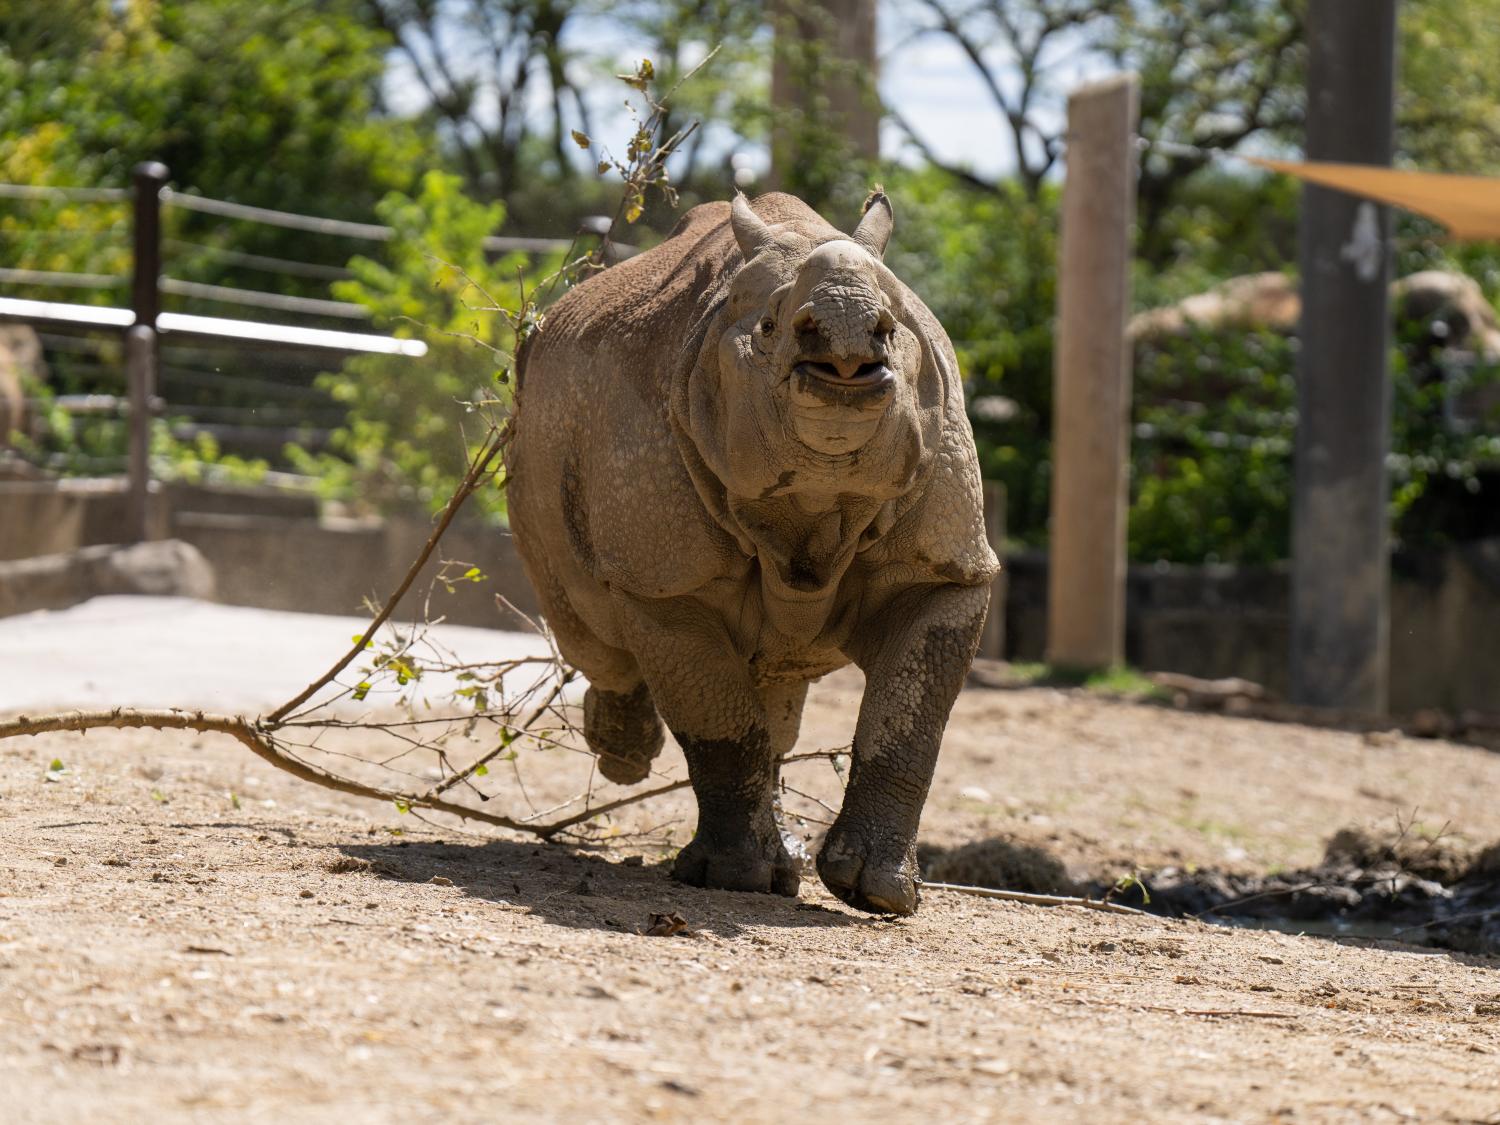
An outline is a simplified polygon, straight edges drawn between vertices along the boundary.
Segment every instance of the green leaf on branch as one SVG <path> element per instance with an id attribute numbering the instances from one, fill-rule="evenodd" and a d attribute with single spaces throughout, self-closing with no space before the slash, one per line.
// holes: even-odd
<path id="1" fill-rule="evenodd" d="M 621 81 L 642 93 L 646 93 L 650 82 L 655 76 L 654 63 L 648 58 L 641 61 L 634 74 L 620 74 L 615 76 Z"/>

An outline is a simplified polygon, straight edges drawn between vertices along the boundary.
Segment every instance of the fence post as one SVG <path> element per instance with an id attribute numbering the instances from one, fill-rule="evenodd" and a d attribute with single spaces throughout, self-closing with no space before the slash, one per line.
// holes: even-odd
<path id="1" fill-rule="evenodd" d="M 1292 624 L 1289 686 L 1293 703 L 1383 714 L 1388 700 L 1389 621 L 1388 617 L 1389 559 L 1386 458 L 1390 438 L 1389 327 L 1390 220 L 1388 208 L 1309 184 L 1303 188 L 1300 236 L 1302 306 L 1297 374 L 1298 421 L 1295 452 L 1292 533 Z M 1396 0 L 1314 0 L 1308 11 L 1308 114 L 1306 147 L 1308 159 L 1388 166 L 1393 153 Z"/>
<path id="2" fill-rule="evenodd" d="M 133 542 L 151 538 L 149 453 L 153 398 L 157 382 L 156 322 L 160 309 L 161 239 L 161 192 L 167 181 L 168 169 L 159 162 L 142 162 L 132 170 L 133 200 L 132 251 L 133 255 L 132 306 L 134 321 L 126 340 L 129 442 L 128 465 L 127 534 Z"/>
<path id="3" fill-rule="evenodd" d="M 1124 661 L 1128 430 L 1131 396 L 1131 361 L 1126 334 L 1130 300 L 1131 229 L 1136 191 L 1135 133 L 1138 108 L 1138 79 L 1127 73 L 1081 87 L 1068 98 L 1067 170 L 1062 207 L 1055 356 L 1047 658 L 1053 665 L 1096 670 Z"/>
<path id="4" fill-rule="evenodd" d="M 1006 532 L 1006 511 L 1007 491 L 1003 482 L 986 480 L 983 484 L 983 505 L 986 536 L 990 546 L 1002 563 L 1002 568 L 993 580 L 990 604 L 979 647 L 978 654 L 988 659 L 1003 660 L 1005 656 L 1006 599 L 1008 588 L 1007 573 L 1004 568 L 1004 543 Z"/>
<path id="5" fill-rule="evenodd" d="M 128 453 L 127 536 L 130 542 L 143 542 L 151 539 L 149 458 L 151 405 L 155 389 L 156 359 L 156 333 L 150 326 L 136 324 L 126 334 L 126 368 L 128 384 L 129 448 Z"/>

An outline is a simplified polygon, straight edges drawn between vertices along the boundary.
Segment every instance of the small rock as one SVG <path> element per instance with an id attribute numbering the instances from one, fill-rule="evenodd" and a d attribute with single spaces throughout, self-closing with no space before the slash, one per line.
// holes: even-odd
<path id="1" fill-rule="evenodd" d="M 1409 732 L 1418 738 L 1441 738 L 1450 733 L 1452 724 L 1446 715 L 1436 709 L 1421 709 L 1413 715 L 1409 725 Z"/>
<path id="2" fill-rule="evenodd" d="M 984 803 L 991 803 L 993 799 L 992 794 L 985 788 L 975 785 L 969 785 L 961 789 L 959 796 L 963 799 Z"/>
<path id="3" fill-rule="evenodd" d="M 299 892 L 299 897 L 305 899 L 310 899 L 314 897 L 314 892 L 309 889 L 305 889 Z"/>
<path id="4" fill-rule="evenodd" d="M 682 935 L 687 936 L 695 936 L 682 916 L 674 912 L 667 913 L 652 913 L 649 918 L 648 926 L 643 932 L 643 936 L 649 936 L 668 937 Z"/>
<path id="5" fill-rule="evenodd" d="M 1011 1064 L 1004 1059 L 996 1058 L 986 1058 L 976 1061 L 973 1065 L 973 1071 L 994 1076 L 1002 1076 L 1009 1073 L 1012 1068 Z"/>
<path id="6" fill-rule="evenodd" d="M 443 886 L 454 886 L 453 881 L 449 878 L 439 875 L 434 875 L 429 881 L 432 885 Z"/>

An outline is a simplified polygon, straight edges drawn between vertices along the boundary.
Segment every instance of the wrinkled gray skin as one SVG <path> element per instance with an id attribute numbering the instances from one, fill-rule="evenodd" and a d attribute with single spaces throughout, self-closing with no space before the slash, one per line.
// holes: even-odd
<path id="1" fill-rule="evenodd" d="M 521 358 L 514 440 L 508 452 L 510 512 L 518 546 L 562 653 L 588 677 L 584 734 L 606 777 L 627 784 L 644 780 L 669 728 L 684 750 L 699 809 L 698 833 L 676 858 L 674 877 L 694 885 L 795 895 L 800 880 L 774 823 L 773 798 L 779 760 L 795 743 L 808 682 L 852 661 L 867 675 L 844 805 L 818 856 L 818 872 L 832 893 L 861 910 L 909 914 L 918 904 L 914 840 L 946 720 L 976 648 L 997 564 L 984 536 L 977 460 L 951 344 L 931 313 L 880 262 L 893 223 L 889 201 L 876 192 L 853 235 L 843 236 L 795 197 L 779 194 L 695 207 L 661 246 L 588 279 L 557 304 Z"/>

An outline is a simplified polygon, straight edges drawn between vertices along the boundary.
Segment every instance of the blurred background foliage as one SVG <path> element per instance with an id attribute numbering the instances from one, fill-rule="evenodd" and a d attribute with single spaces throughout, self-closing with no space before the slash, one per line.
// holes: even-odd
<path id="1" fill-rule="evenodd" d="M 356 359 L 318 381 L 342 417 L 326 449 L 292 451 L 272 461 L 318 477 L 325 494 L 372 510 L 440 502 L 456 470 L 478 393 L 503 394 L 496 321 L 479 289 L 503 304 L 558 264 L 480 251 L 484 234 L 571 237 L 585 216 L 615 213 L 621 187 L 594 169 L 625 148 L 617 73 L 651 57 L 664 92 L 718 43 L 721 54 L 673 95 L 664 134 L 695 118 L 705 125 L 669 166 L 685 207 L 764 183 L 773 17 L 809 0 L 626 0 L 0 0 L 0 180 L 13 183 L 123 186 L 137 160 L 167 162 L 176 188 L 252 205 L 392 225 L 397 236 L 376 247 L 169 211 L 168 266 L 173 275 L 257 288 L 266 278 L 223 260 L 223 251 L 294 258 L 349 270 L 348 279 L 281 278 L 278 291 L 358 302 L 381 331 L 424 334 L 435 354 L 419 368 L 388 359 Z M 879 178 L 896 200 L 898 225 L 888 262 L 932 307 L 955 341 L 973 401 L 1009 399 L 1006 410 L 975 410 L 983 469 L 1009 489 L 1009 534 L 1022 545 L 1046 539 L 1056 243 L 1066 92 L 1082 76 L 1127 66 L 1143 76 L 1135 303 L 1142 310 L 1172 304 L 1240 274 L 1295 270 L 1298 187 L 1222 157 L 1239 152 L 1296 153 L 1302 128 L 1303 0 L 890 0 L 880 5 L 888 70 L 925 46 L 941 43 L 966 69 L 994 112 L 995 132 L 971 138 L 974 153 L 1002 151 L 1001 163 L 945 157 L 911 106 L 885 104 L 885 163 L 869 167 L 813 134 L 785 179 L 847 229 L 866 185 Z M 1254 327 L 1184 334 L 1141 351 L 1137 364 L 1130 550 L 1140 560 L 1261 562 L 1287 557 L 1296 342 L 1284 332 Z M 1500 172 L 1500 0 L 1404 0 L 1397 159 L 1408 166 L 1475 173 Z M 1495 419 L 1453 423 L 1451 355 L 1435 355 L 1427 323 L 1405 323 L 1396 332 L 1392 517 L 1401 541 L 1418 546 L 1476 532 L 1475 504 L 1494 504 Z M 0 247 L 8 267 L 120 274 L 128 267 L 124 205 L 0 201 Z M 1500 255 L 1493 246 L 1453 246 L 1423 220 L 1399 219 L 1395 274 L 1438 268 L 1466 272 L 1492 301 L 1500 290 Z M 678 216 L 657 201 L 626 237 L 642 246 L 662 237 Z M 1456 376 L 1478 385 L 1494 377 L 1481 354 Z M 80 294 L 34 287 L 27 295 L 78 301 Z M 810 47 L 803 66 L 827 65 Z"/>

